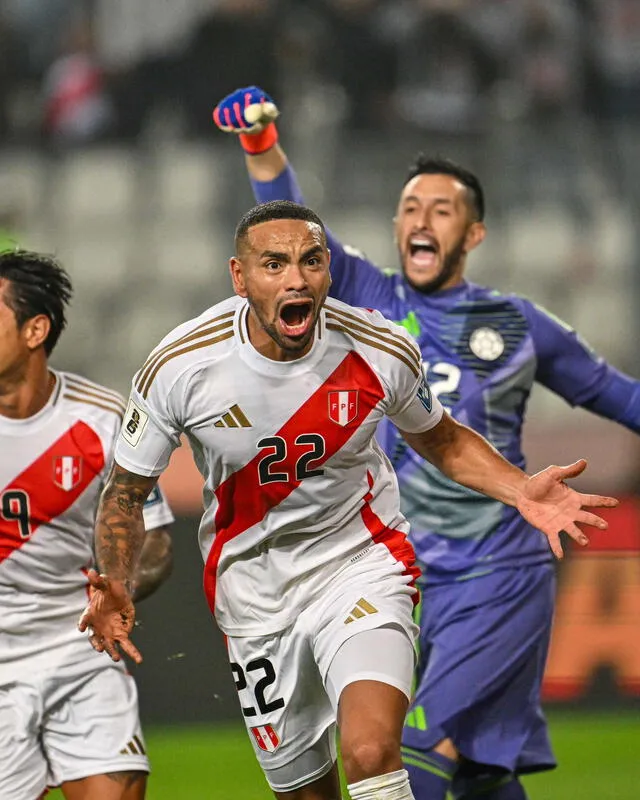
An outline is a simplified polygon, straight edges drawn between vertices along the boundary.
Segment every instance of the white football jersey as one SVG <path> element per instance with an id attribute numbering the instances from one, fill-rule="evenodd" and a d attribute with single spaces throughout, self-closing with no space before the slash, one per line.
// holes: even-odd
<path id="1" fill-rule="evenodd" d="M 94 563 L 93 550 L 94 524 L 98 501 L 109 471 L 125 405 L 121 395 L 83 378 L 66 372 L 54 372 L 56 385 L 46 406 L 34 416 L 24 419 L 0 418 L 0 664 L 10 662 L 87 635 L 77 632 L 76 622 L 87 601 L 86 571 Z M 157 489 L 145 506 L 145 525 L 148 530 L 171 523 L 174 517 Z"/>
<path id="2" fill-rule="evenodd" d="M 198 534 L 205 565 L 204 592 L 222 630 L 229 635 L 259 635 L 282 630 L 355 554 L 374 543 L 384 543 L 410 580 L 418 573 L 413 566 L 413 552 L 405 537 L 409 525 L 400 513 L 397 481 L 390 464 L 374 438 L 375 428 L 385 413 L 403 430 L 422 433 L 439 423 L 443 409 L 424 381 L 419 348 L 404 330 L 379 314 L 330 300 L 321 312 L 310 352 L 297 360 L 279 363 L 261 356 L 250 343 L 247 330 L 248 302 L 234 296 L 175 329 L 160 343 L 134 378 L 132 393 L 115 453 L 116 462 L 133 473 L 155 477 L 165 469 L 182 432 L 188 437 L 199 469 L 204 478 L 204 513 Z"/>

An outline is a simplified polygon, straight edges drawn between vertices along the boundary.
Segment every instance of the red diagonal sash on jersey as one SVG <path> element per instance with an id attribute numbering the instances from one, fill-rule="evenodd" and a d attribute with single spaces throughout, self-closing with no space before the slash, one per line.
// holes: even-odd
<path id="1" fill-rule="evenodd" d="M 103 469 L 105 461 L 101 440 L 95 431 L 84 422 L 78 421 L 8 485 L 0 491 L 0 499 L 10 493 L 24 493 L 28 499 L 29 515 L 28 521 L 31 534 L 41 525 L 49 522 L 66 511 L 84 491 L 95 477 Z M 0 503 L 0 563 L 30 539 L 21 533 L 21 526 L 14 512 L 4 517 Z M 73 484 L 69 490 L 63 489 L 64 483 L 56 479 L 56 465 L 61 459 L 82 458 L 82 466 L 77 475 L 67 485 Z M 6 505 L 11 512 L 11 503 L 16 501 L 9 500 Z"/>
<path id="2" fill-rule="evenodd" d="M 327 379 L 300 407 L 276 434 L 287 442 L 287 458 L 278 462 L 277 469 L 291 475 L 295 475 L 295 464 L 299 454 L 294 445 L 297 436 L 306 433 L 322 434 L 325 444 L 325 452 L 321 459 L 314 461 L 314 469 L 336 454 L 359 428 L 371 411 L 385 395 L 379 379 L 371 367 L 359 354 L 351 351 Z M 217 568 L 223 546 L 233 538 L 260 522 L 268 512 L 290 495 L 300 483 L 299 479 L 260 485 L 258 466 L 264 455 L 259 453 L 254 459 L 228 477 L 215 491 L 219 505 L 215 517 L 216 536 L 207 560 L 204 573 L 204 589 L 211 609 L 215 614 L 215 592 Z M 328 392 L 358 389 L 357 415 L 346 425 L 337 424 L 330 418 Z"/>
<path id="3" fill-rule="evenodd" d="M 416 565 L 416 560 L 414 548 L 403 531 L 391 528 L 384 524 L 371 507 L 370 502 L 373 498 L 371 491 L 374 485 L 373 475 L 367 470 L 367 478 L 369 490 L 363 498 L 364 504 L 361 510 L 361 516 L 365 525 L 369 531 L 374 542 L 384 544 L 394 557 L 405 565 L 405 573 L 411 576 L 410 586 L 415 586 L 415 582 L 422 572 Z M 413 597 L 414 606 L 418 602 L 419 597 L 417 591 Z"/>

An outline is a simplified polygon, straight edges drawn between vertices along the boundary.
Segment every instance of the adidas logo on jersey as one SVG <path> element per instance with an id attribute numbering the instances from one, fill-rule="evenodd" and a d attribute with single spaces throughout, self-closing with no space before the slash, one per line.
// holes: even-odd
<path id="1" fill-rule="evenodd" d="M 214 423 L 214 427 L 221 428 L 235 428 L 239 427 L 244 428 L 249 428 L 253 426 L 237 404 L 234 404 L 229 410 L 215 419 Z"/>
<path id="2" fill-rule="evenodd" d="M 357 602 L 355 606 L 351 611 L 349 616 L 344 620 L 344 624 L 348 624 L 367 615 L 378 613 L 378 610 L 364 598 L 360 598 Z"/>

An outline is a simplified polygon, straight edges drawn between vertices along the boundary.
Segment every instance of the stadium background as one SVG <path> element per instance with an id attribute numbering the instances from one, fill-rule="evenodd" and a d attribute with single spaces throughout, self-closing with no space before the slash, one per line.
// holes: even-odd
<path id="1" fill-rule="evenodd" d="M 640 280 L 640 2 L 630 0 L 160 0 L 0 0 L 0 239 L 57 253 L 70 270 L 77 290 L 68 328 L 53 363 L 127 392 L 129 378 L 164 332 L 231 292 L 226 270 L 234 223 L 252 201 L 238 144 L 212 127 L 210 112 L 217 100 L 236 87 L 258 82 L 276 98 L 282 110 L 281 136 L 309 201 L 337 233 L 385 267 L 397 266 L 390 225 L 404 170 L 417 150 L 453 156 L 479 173 L 488 195 L 488 239 L 469 261 L 471 279 L 530 296 L 573 325 L 611 362 L 640 378 L 638 351 Z M 545 687 L 562 769 L 529 781 L 533 800 L 566 797 L 630 800 L 638 795 L 640 722 L 640 448 L 636 436 L 566 405 L 540 388 L 532 397 L 525 437 L 530 468 L 587 457 L 591 465 L 580 486 L 624 497 L 622 508 L 611 515 L 611 530 L 586 552 L 572 552 L 561 567 L 557 622 Z M 195 538 L 200 482 L 183 447 L 162 482 L 179 517 L 175 532 L 176 568 L 170 583 L 140 608 L 137 641 L 146 658 L 137 673 L 154 772 L 149 798 L 265 798 L 269 796 L 238 722 L 238 709 L 221 642 L 201 593 L 201 564 Z"/>

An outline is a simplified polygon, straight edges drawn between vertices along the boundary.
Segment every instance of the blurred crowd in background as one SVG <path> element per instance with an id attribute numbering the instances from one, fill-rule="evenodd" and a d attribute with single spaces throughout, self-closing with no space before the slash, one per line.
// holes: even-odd
<path id="1" fill-rule="evenodd" d="M 210 112 L 222 97 L 240 86 L 258 84 L 273 96 L 283 113 L 278 127 L 308 200 L 342 239 L 365 250 L 381 267 L 398 267 L 390 224 L 405 170 L 418 150 L 453 157 L 478 173 L 487 191 L 489 238 L 470 260 L 471 279 L 529 295 L 581 330 L 597 350 L 622 369 L 638 376 L 640 259 L 640 1 L 631 0 L 134 0 L 0 0 L 0 238 L 57 253 L 69 267 L 77 289 L 70 328 L 61 351 L 65 364 L 127 392 L 128 378 L 158 339 L 175 324 L 230 294 L 227 266 L 235 221 L 253 203 L 237 143 L 214 128 Z M 564 411 L 545 399 L 540 418 L 562 424 Z"/>
<path id="2" fill-rule="evenodd" d="M 341 120 L 348 129 L 388 134 L 403 126 L 456 135 L 483 135 L 493 124 L 521 119 L 546 128 L 583 115 L 598 124 L 640 116 L 640 7 L 636 0 L 176 0 L 172 2 L 112 0 L 2 0 L 0 7 L 0 141 L 26 139 L 67 147 L 103 139 L 137 140 L 148 133 L 161 110 L 170 109 L 176 130 L 186 136 L 208 136 L 211 102 L 232 87 L 257 82 L 282 100 L 295 99 L 300 90 L 323 86 L 335 92 Z"/>

